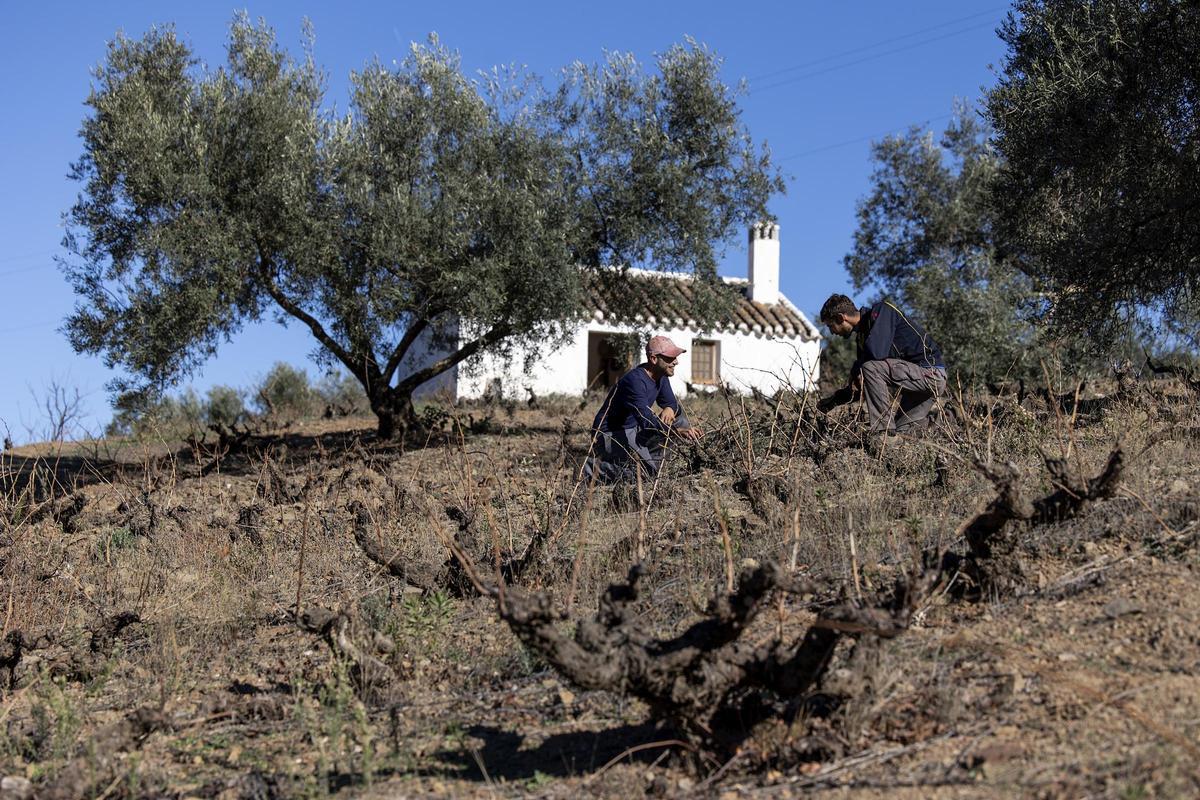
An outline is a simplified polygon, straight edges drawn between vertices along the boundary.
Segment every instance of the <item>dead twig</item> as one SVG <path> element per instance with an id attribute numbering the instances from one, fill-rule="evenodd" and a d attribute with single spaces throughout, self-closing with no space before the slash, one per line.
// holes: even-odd
<path id="1" fill-rule="evenodd" d="M 679 739 L 669 739 L 646 743 L 629 747 L 608 761 L 586 779 L 584 784 L 588 786 L 623 760 L 637 753 L 647 750 L 660 748 L 681 747 L 696 752 L 697 748 L 690 743 Z"/>

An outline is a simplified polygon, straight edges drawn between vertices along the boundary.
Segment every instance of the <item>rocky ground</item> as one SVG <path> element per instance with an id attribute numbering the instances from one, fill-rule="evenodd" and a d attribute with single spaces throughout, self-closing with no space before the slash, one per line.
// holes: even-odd
<path id="1" fill-rule="evenodd" d="M 251 438 L 225 453 L 213 443 L 111 442 L 20 449 L 3 455 L 0 549 L 4 623 L 0 659 L 0 797 L 671 796 L 1174 797 L 1200 794 L 1200 596 L 1195 592 L 1200 509 L 1199 417 L 1185 387 L 1160 383 L 1087 398 L 1049 393 L 952 401 L 927 437 L 875 446 L 854 436 L 853 408 L 819 419 L 804 402 L 712 398 L 689 411 L 712 431 L 698 447 L 677 450 L 659 482 L 621 493 L 576 481 L 590 410 L 568 401 L 518 409 L 455 409 L 427 415 L 434 431 L 401 445 L 375 442 L 368 420 L 312 422 Z M 710 709 L 677 702 L 742 653 L 799 653 L 828 630 L 837 634 L 809 684 L 793 691 L 779 674 L 721 693 Z M 672 685 L 673 701 L 650 691 L 693 626 L 721 615 L 709 598 L 744 598 L 748 579 L 775 564 L 779 586 L 805 584 L 808 591 L 773 590 Z M 549 639 L 588 630 L 609 584 L 621 584 L 634 561 L 644 564 L 637 594 L 598 650 L 620 660 L 623 672 L 606 683 L 573 670 Z M 970 544 L 985 515 L 1056 493 L 1081 501 L 1062 517 L 1000 520 L 1008 551 L 983 558 Z M 534 634 L 517 619 L 526 600 L 544 598 L 554 617 Z M 1084 498 L 1119 444 L 1122 467 L 1110 487 Z M 914 584 L 924 562 L 929 586 L 902 608 L 887 587 Z"/>

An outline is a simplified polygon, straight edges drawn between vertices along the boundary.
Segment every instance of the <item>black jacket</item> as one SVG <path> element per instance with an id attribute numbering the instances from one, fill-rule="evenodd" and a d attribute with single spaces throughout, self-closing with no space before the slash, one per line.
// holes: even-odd
<path id="1" fill-rule="evenodd" d="M 873 306 L 860 308 L 861 319 L 855 330 L 857 346 L 857 357 L 852 367 L 851 376 L 856 377 L 866 361 L 897 358 L 925 367 L 945 367 L 941 349 L 919 324 L 911 320 L 891 302 L 883 300 Z"/>

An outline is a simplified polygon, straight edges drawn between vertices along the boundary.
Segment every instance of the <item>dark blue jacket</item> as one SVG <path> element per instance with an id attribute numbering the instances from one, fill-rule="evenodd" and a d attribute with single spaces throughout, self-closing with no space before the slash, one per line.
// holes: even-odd
<path id="1" fill-rule="evenodd" d="M 851 369 L 851 377 L 857 377 L 865 361 L 897 358 L 925 367 L 945 367 L 941 349 L 919 324 L 911 320 L 893 304 L 884 299 L 873 306 L 860 309 L 861 318 L 855 329 L 857 345 L 857 358 Z"/>
<path id="2" fill-rule="evenodd" d="M 664 424 L 652 410 L 652 405 L 656 402 L 661 408 L 673 408 L 678 417 L 682 417 L 681 409 L 670 384 L 669 378 L 665 375 L 656 382 L 647 373 L 648 364 L 641 364 L 624 374 L 608 393 L 593 422 L 593 430 L 609 432 L 635 426 L 640 429 L 654 429 L 665 433 L 671 427 Z"/>

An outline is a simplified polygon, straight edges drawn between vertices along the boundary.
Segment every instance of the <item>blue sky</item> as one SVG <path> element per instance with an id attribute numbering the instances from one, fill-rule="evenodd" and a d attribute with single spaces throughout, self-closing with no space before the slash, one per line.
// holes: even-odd
<path id="1" fill-rule="evenodd" d="M 203 60 L 214 65 L 222 61 L 229 23 L 238 8 L 268 20 L 284 45 L 297 54 L 303 16 L 315 27 L 317 60 L 329 76 L 329 99 L 344 108 L 348 73 L 376 55 L 384 63 L 403 58 L 410 43 L 436 32 L 444 44 L 460 51 L 465 67 L 472 70 L 510 63 L 525 65 L 548 78 L 573 60 L 596 61 L 607 51 L 628 51 L 644 61 L 689 35 L 723 56 L 726 82 L 749 80 L 749 94 L 742 99 L 744 119 L 755 138 L 767 141 L 788 178 L 788 193 L 771 204 L 782 230 L 782 290 L 811 316 L 831 291 L 850 291 L 841 260 L 851 245 L 856 201 L 869 191 L 869 142 L 914 124 L 944 128 L 956 98 L 974 102 L 991 83 L 1005 50 L 995 33 L 1008 8 L 994 0 L 954 0 L 756 3 L 749 6 L 728 2 L 437 2 L 189 2 L 62 3 L 50 1 L 7 5 L 5 12 L 5 46 L 0 51 L 1 158 L 6 187 L 0 198 L 0 277 L 4 301 L 0 308 L 0 436 L 6 425 L 18 443 L 45 426 L 35 400 L 52 381 L 84 392 L 87 428 L 97 432 L 111 416 L 105 385 L 112 375 L 100 358 L 75 354 L 59 330 L 75 299 L 52 259 L 61 252 L 61 217 L 79 190 L 66 173 L 81 151 L 77 136 L 93 66 L 103 59 L 106 43 L 119 30 L 138 37 L 154 23 L 173 22 Z M 202 390 L 215 383 L 248 386 L 280 359 L 317 371 L 307 359 L 315 344 L 304 330 L 267 323 L 245 329 L 188 382 Z M 745 273 L 745 251 L 738 241 L 728 249 L 722 272 L 737 276 Z"/>

